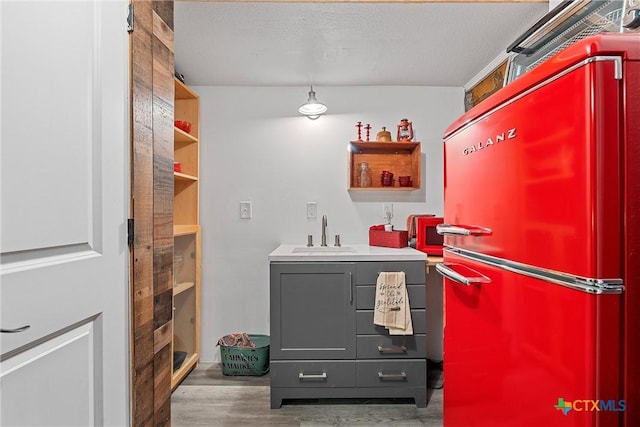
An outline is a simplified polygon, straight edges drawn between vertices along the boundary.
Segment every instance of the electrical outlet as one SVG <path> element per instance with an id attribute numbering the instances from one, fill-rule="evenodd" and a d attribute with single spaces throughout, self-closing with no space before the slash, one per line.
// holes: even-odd
<path id="1" fill-rule="evenodd" d="M 306 215 L 307 219 L 313 219 L 317 218 L 317 202 L 306 202 Z"/>
<path id="2" fill-rule="evenodd" d="M 241 201 L 240 204 L 240 218 L 243 219 L 251 219 L 252 217 L 252 203 L 249 201 Z"/>
<path id="3" fill-rule="evenodd" d="M 383 205 L 383 218 L 386 220 L 390 221 L 391 218 L 393 218 L 393 204 L 391 203 L 386 203 L 384 204 Z"/>

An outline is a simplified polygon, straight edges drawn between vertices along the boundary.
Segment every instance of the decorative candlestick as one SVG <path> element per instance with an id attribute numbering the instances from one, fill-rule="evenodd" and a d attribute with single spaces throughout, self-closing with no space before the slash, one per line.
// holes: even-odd
<path id="1" fill-rule="evenodd" d="M 361 141 L 362 140 L 361 135 L 362 124 L 359 120 L 356 125 L 357 131 L 357 141 Z"/>
<path id="2" fill-rule="evenodd" d="M 370 124 L 366 124 L 365 128 L 366 132 L 366 140 L 367 142 L 370 141 L 370 132 L 371 126 Z"/>

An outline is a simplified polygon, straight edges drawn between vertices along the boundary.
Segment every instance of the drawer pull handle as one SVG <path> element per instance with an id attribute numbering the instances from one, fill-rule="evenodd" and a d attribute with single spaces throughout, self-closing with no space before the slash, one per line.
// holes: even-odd
<path id="1" fill-rule="evenodd" d="M 378 352 L 383 353 L 404 353 L 408 350 L 406 346 L 400 346 L 386 347 L 378 346 Z"/>
<path id="2" fill-rule="evenodd" d="M 402 372 L 398 374 L 385 374 L 382 372 L 378 372 L 378 378 L 382 380 L 402 380 L 400 381 L 406 380 L 407 376 L 405 372 Z"/>
<path id="3" fill-rule="evenodd" d="M 327 377 L 326 371 L 321 374 L 306 374 L 302 372 L 300 373 L 299 374 L 299 379 L 303 380 L 308 379 L 315 380 L 322 379 L 326 379 Z"/>

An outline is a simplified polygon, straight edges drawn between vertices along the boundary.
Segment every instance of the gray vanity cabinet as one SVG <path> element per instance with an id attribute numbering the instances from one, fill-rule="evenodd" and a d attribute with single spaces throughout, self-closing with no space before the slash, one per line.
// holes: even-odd
<path id="1" fill-rule="evenodd" d="M 270 262 L 271 341 L 270 354 L 271 408 L 279 408 L 285 398 L 413 398 L 418 407 L 426 407 L 426 364 L 425 261 L 359 261 L 355 262 Z M 377 274 L 384 271 L 405 271 L 414 334 L 409 336 L 390 335 L 385 328 L 372 324 Z"/>
<path id="2" fill-rule="evenodd" d="M 314 262 L 312 263 L 272 263 L 270 274 L 270 304 L 271 328 L 270 355 L 273 360 L 328 359 L 352 359 L 356 356 L 355 324 L 355 263 L 341 262 Z"/>

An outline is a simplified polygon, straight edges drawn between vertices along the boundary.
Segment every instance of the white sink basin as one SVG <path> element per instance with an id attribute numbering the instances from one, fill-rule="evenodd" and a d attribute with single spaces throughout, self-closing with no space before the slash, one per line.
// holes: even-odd
<path id="1" fill-rule="evenodd" d="M 318 246 L 316 247 L 296 247 L 292 249 L 291 253 L 319 253 L 317 254 L 329 253 L 333 254 L 340 253 L 355 253 L 356 251 L 354 248 L 341 246 L 342 247 L 328 246 Z"/>
<path id="2" fill-rule="evenodd" d="M 398 249 L 394 248 L 378 247 L 372 246 L 366 244 L 352 244 L 348 246 L 335 247 L 335 246 L 318 246 L 307 247 L 303 245 L 293 244 L 282 244 L 269 254 L 269 261 L 280 262 L 299 262 L 332 261 L 341 262 L 364 261 L 391 261 L 426 260 L 426 254 L 415 249 L 408 247 Z"/>

